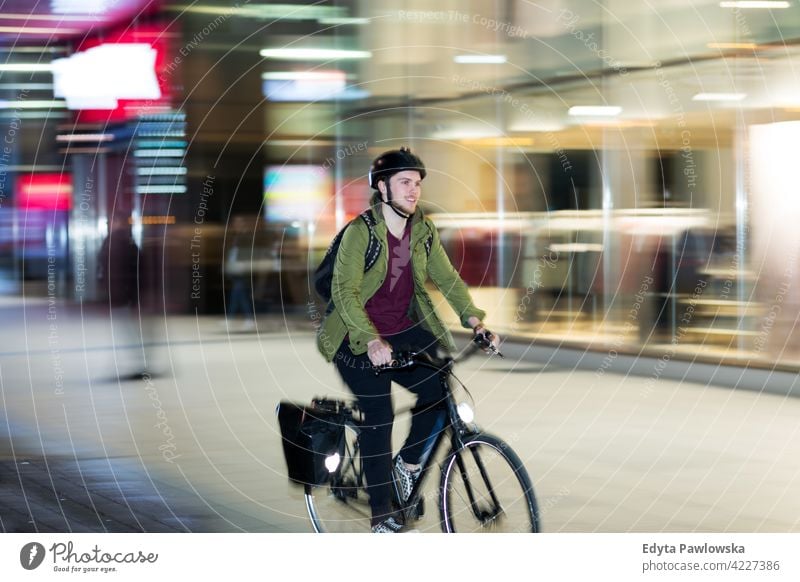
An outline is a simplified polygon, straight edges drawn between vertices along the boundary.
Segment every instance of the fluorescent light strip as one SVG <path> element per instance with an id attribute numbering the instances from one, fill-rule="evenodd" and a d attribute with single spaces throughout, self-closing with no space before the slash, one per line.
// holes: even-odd
<path id="1" fill-rule="evenodd" d="M 747 95 L 743 93 L 698 93 L 692 97 L 692 101 L 710 101 L 725 102 L 742 101 Z"/>
<path id="2" fill-rule="evenodd" d="M 456 55 L 454 58 L 454 62 L 461 64 L 502 64 L 507 62 L 507 57 L 504 55 Z"/>
<path id="3" fill-rule="evenodd" d="M 146 149 L 157 148 L 161 149 L 170 148 L 186 148 L 187 142 L 183 140 L 177 140 L 173 141 L 165 140 L 141 140 L 137 142 L 138 149 Z"/>
<path id="4" fill-rule="evenodd" d="M 323 61 L 339 59 L 362 59 L 371 57 L 373 53 L 366 51 L 331 49 L 296 48 L 280 48 L 276 49 L 262 49 L 259 54 L 265 58 L 281 60 L 308 60 Z"/>
<path id="5" fill-rule="evenodd" d="M 104 12 L 112 6 L 117 3 L 117 0 L 50 0 L 50 7 L 52 12 L 57 13 L 66 13 L 93 14 L 99 12 Z"/>
<path id="6" fill-rule="evenodd" d="M 152 176 L 157 175 L 187 175 L 187 167 L 159 167 L 137 168 L 137 175 L 148 175 Z"/>
<path id="7" fill-rule="evenodd" d="M 285 72 L 266 72 L 262 74 L 262 79 L 267 80 L 307 80 L 312 81 L 345 79 L 346 75 L 343 71 L 289 71 Z"/>
<path id="8" fill-rule="evenodd" d="M 51 90 L 54 86 L 50 83 L 0 83 L 0 90 Z"/>
<path id="9" fill-rule="evenodd" d="M 30 64 L 0 64 L 0 72 L 52 72 L 52 65 L 49 63 L 32 63 Z"/>
<path id="10" fill-rule="evenodd" d="M 569 116 L 593 116 L 610 117 L 619 115 L 623 109 L 618 106 L 573 106 L 568 111 Z"/>
<path id="11" fill-rule="evenodd" d="M 0 109 L 45 109 L 62 108 L 66 107 L 65 101 L 48 101 L 34 100 L 30 101 L 22 100 L 0 100 Z"/>
<path id="12" fill-rule="evenodd" d="M 1 17 L 4 20 L 45 21 L 53 21 L 57 22 L 68 21 L 75 21 L 82 22 L 87 20 L 87 18 L 91 18 L 91 15 L 79 15 L 75 16 L 65 15 L 41 14 L 8 13 L 3 13 Z"/>
<path id="13" fill-rule="evenodd" d="M 172 149 L 142 149 L 134 151 L 134 157 L 183 157 L 185 154 L 185 150 L 181 149 L 180 150 Z"/>
<path id="14" fill-rule="evenodd" d="M 733 0 L 729 1 L 720 1 L 719 6 L 723 8 L 764 9 L 784 9 L 790 7 L 790 2 L 786 1 L 768 0 Z"/>
<path id="15" fill-rule="evenodd" d="M 4 110 L 0 110 L 0 118 L 5 119 L 9 118 L 16 119 L 45 119 L 49 120 L 58 119 L 63 119 L 67 117 L 67 112 L 59 110 L 57 111 L 52 110 L 46 111 L 42 110 L 25 112 L 25 111 Z"/>
<path id="16" fill-rule="evenodd" d="M 101 142 L 112 141 L 114 137 L 112 134 L 107 134 L 104 133 L 100 134 L 69 134 L 59 135 L 55 138 L 57 142 Z"/>
<path id="17" fill-rule="evenodd" d="M 328 18 L 346 17 L 347 8 L 335 6 L 290 4 L 253 4 L 251 5 L 232 6 L 188 5 L 171 5 L 166 9 L 172 12 L 233 16 L 269 20 L 314 20 Z"/>
<path id="18" fill-rule="evenodd" d="M 63 28 L 55 27 L 51 28 L 43 27 L 16 27 L 0 26 L 0 34 L 4 33 L 9 34 L 36 34 L 40 35 L 73 34 L 79 34 L 83 32 L 81 29 Z"/>
<path id="19" fill-rule="evenodd" d="M 181 194 L 186 193 L 188 187 L 179 185 L 146 185 L 142 186 L 136 186 L 136 192 L 142 194 Z"/>
<path id="20" fill-rule="evenodd" d="M 327 17 L 318 19 L 319 24 L 336 25 L 364 25 L 369 23 L 371 21 L 367 18 L 349 17 Z"/>

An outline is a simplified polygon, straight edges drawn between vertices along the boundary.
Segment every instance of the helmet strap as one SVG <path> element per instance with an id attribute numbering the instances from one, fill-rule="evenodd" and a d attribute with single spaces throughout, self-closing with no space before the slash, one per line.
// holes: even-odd
<path id="1" fill-rule="evenodd" d="M 404 212 L 397 208 L 394 204 L 392 200 L 392 195 L 390 187 L 388 180 L 383 180 L 387 190 L 386 195 L 387 200 L 385 202 L 381 196 L 381 202 L 387 205 L 399 216 L 404 219 L 408 219 L 412 216 Z"/>

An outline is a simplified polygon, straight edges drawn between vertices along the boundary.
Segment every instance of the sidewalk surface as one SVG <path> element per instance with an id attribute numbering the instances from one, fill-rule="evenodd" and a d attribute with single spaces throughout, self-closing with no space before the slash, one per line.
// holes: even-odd
<path id="1" fill-rule="evenodd" d="M 316 353 L 310 317 L 303 315 L 262 317 L 253 331 L 241 332 L 213 317 L 172 317 L 145 324 L 149 375 L 140 376 L 142 349 L 135 346 L 139 322 L 116 315 L 113 322 L 93 309 L 22 301 L 0 303 L 6 340 L 0 350 L 0 529 L 7 532 L 202 531 L 310 532 L 301 492 L 287 482 L 274 409 L 281 398 L 304 402 L 317 395 L 349 397 L 332 367 Z M 474 395 L 478 424 L 505 439 L 523 459 L 534 481 L 546 531 L 800 531 L 800 472 L 796 462 L 800 452 L 800 399 L 660 379 L 648 384 L 647 379 L 557 367 L 544 362 L 476 357 L 461 365 L 457 374 Z M 399 443 L 404 438 L 408 417 L 399 413 L 393 438 Z M 420 530 L 438 531 L 435 509 L 432 505 Z M 407 393 L 395 391 L 397 409 L 411 404 Z"/>

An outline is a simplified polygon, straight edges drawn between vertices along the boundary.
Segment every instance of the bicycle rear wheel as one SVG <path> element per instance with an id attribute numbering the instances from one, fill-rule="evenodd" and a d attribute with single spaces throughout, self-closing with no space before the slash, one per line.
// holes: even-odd
<path id="1" fill-rule="evenodd" d="M 337 468 L 328 484 L 320 486 L 305 485 L 305 502 L 315 533 L 352 533 L 369 531 L 371 513 L 366 492 L 358 440 L 358 429 L 350 425 L 345 425 L 345 442 L 344 453 Z"/>
<path id="2" fill-rule="evenodd" d="M 520 459 L 508 445 L 499 438 L 486 434 L 479 434 L 469 438 L 462 449 L 450 452 L 442 466 L 442 478 L 440 488 L 440 509 L 442 530 L 446 533 L 536 533 L 540 530 L 538 512 L 533 487 L 527 472 Z"/>

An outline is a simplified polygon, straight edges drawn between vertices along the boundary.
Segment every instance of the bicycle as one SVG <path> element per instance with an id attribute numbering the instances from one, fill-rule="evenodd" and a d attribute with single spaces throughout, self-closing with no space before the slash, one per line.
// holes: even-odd
<path id="1" fill-rule="evenodd" d="M 483 432 L 473 423 L 471 408 L 465 403 L 457 404 L 449 381 L 451 377 L 467 390 L 453 373 L 454 358 L 434 358 L 423 352 L 402 352 L 394 355 L 393 363 L 376 369 L 376 373 L 414 366 L 423 366 L 438 372 L 441 386 L 444 426 L 436 432 L 421 462 L 422 471 L 407 501 L 402 504 L 396 478 L 393 473 L 394 506 L 407 526 L 423 516 L 424 510 L 423 487 L 437 453 L 449 435 L 450 449 L 441 464 L 439 492 L 439 512 L 441 529 L 446 533 L 464 532 L 483 533 L 503 532 L 536 533 L 540 531 L 539 513 L 531 480 L 521 460 L 509 445 L 496 436 Z M 318 399 L 313 404 L 331 414 L 328 421 L 344 427 L 344 442 L 335 454 L 325 459 L 331 476 L 327 484 L 319 485 L 306 484 L 304 492 L 306 507 L 315 532 L 369 532 L 370 512 L 360 454 L 360 414 L 357 406 L 334 400 Z M 474 341 L 482 348 L 502 355 L 484 338 L 477 336 Z"/>

